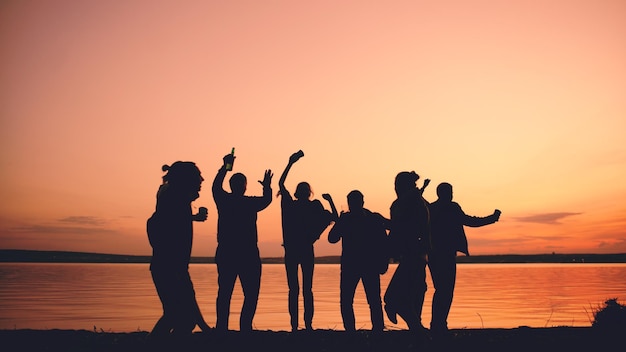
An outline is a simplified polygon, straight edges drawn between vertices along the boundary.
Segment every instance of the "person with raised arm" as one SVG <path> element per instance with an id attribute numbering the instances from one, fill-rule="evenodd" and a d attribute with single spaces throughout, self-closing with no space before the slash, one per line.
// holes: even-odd
<path id="1" fill-rule="evenodd" d="M 230 193 L 223 189 L 223 183 L 226 173 L 232 169 L 235 156 L 231 153 L 223 157 L 223 164 L 217 173 L 212 186 L 213 197 L 217 207 L 218 213 L 217 246 L 215 258 L 218 272 L 217 317 L 216 330 L 221 333 L 228 330 L 228 324 L 231 300 L 235 282 L 239 278 L 244 296 L 244 301 L 240 317 L 240 331 L 245 332 L 252 331 L 252 324 L 257 306 L 260 287 L 261 273 L 261 262 L 258 246 L 257 213 L 269 206 L 272 200 L 271 180 L 273 175 L 270 169 L 266 170 L 262 181 L 257 181 L 263 186 L 263 196 L 246 196 L 247 184 L 247 177 L 241 173 L 234 173 L 229 180 Z"/>
<path id="2" fill-rule="evenodd" d="M 332 198 L 329 193 L 321 196 L 329 202 L 332 211 L 326 210 L 318 199 L 311 199 L 313 193 L 308 182 L 300 182 L 297 186 L 293 197 L 284 185 L 291 167 L 304 155 L 301 150 L 291 155 L 288 163 L 279 180 L 279 194 L 281 198 L 281 210 L 285 267 L 286 271 L 289 291 L 288 298 L 288 306 L 291 328 L 294 332 L 298 330 L 299 322 L 299 315 L 298 302 L 300 287 L 298 275 L 299 267 L 302 273 L 302 287 L 304 306 L 304 317 L 305 329 L 312 330 L 312 323 L 314 312 L 314 307 L 312 286 L 314 267 L 314 244 L 320 237 L 323 231 L 334 221 L 339 217 Z"/>

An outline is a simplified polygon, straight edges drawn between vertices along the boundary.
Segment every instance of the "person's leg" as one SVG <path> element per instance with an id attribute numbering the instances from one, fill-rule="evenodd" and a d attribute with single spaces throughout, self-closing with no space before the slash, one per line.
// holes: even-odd
<path id="1" fill-rule="evenodd" d="M 430 326 L 433 333 L 442 332 L 447 331 L 447 319 L 452 303 L 456 272 L 456 261 L 454 255 L 433 255 L 429 260 L 429 267 L 435 290 L 433 297 L 432 308 L 432 318 Z"/>
<path id="2" fill-rule="evenodd" d="M 187 270 L 187 276 L 190 287 L 191 288 L 189 301 L 190 307 L 190 319 L 193 324 L 192 331 L 196 324 L 203 332 L 209 332 L 211 329 L 205 320 L 203 316 L 197 301 L 195 291 L 193 287 L 193 283 Z"/>
<path id="3" fill-rule="evenodd" d="M 413 305 L 416 316 L 419 323 L 418 329 L 424 329 L 421 318 L 425 296 L 427 290 L 426 273 L 426 262 L 425 258 L 419 260 L 416 267 L 415 284 L 416 285 L 415 290 Z"/>
<path id="4" fill-rule="evenodd" d="M 347 331 L 355 331 L 355 317 L 353 308 L 353 304 L 356 287 L 361 277 L 357 273 L 342 269 L 340 275 L 340 307 L 344 328 Z"/>
<path id="5" fill-rule="evenodd" d="M 285 253 L 285 265 L 288 287 L 289 291 L 288 296 L 288 309 L 290 316 L 290 322 L 292 331 L 297 331 L 299 322 L 298 300 L 299 296 L 299 286 L 298 269 L 299 263 L 296 257 L 295 257 L 290 253 Z"/>
<path id="6" fill-rule="evenodd" d="M 397 316 L 400 312 L 404 313 L 400 316 L 406 321 L 408 318 L 407 311 L 410 303 L 409 300 L 410 283 L 411 279 L 410 265 L 407 260 L 399 263 L 395 271 L 384 295 L 385 311 L 387 316 L 392 323 L 397 324 Z"/>
<path id="7" fill-rule="evenodd" d="M 362 275 L 362 281 L 370 311 L 370 316 L 372 324 L 372 331 L 382 331 L 384 328 L 384 324 L 381 300 L 380 275 L 376 272 L 372 272 Z"/>
<path id="8" fill-rule="evenodd" d="M 425 291 L 425 267 L 422 268 L 421 261 L 414 260 L 406 260 L 400 263 L 396 272 L 398 279 L 398 304 L 393 303 L 397 313 L 407 324 L 410 330 L 416 331 L 423 329 L 421 322 L 421 311 L 423 303 Z"/>
<path id="9" fill-rule="evenodd" d="M 204 318 L 197 302 L 197 300 L 195 300 L 194 305 L 194 320 L 200 329 L 204 332 L 208 332 L 212 329 L 211 328 L 208 324 Z"/>
<path id="10" fill-rule="evenodd" d="M 197 317 L 199 312 L 195 296 L 195 291 L 188 271 L 182 271 L 176 274 L 176 283 L 175 285 L 178 305 L 176 317 L 175 326 L 173 330 L 173 334 L 180 337 L 185 337 L 191 335 L 198 321 Z"/>
<path id="11" fill-rule="evenodd" d="M 242 268 L 239 275 L 244 296 L 244 301 L 240 317 L 240 331 L 245 332 L 252 331 L 252 323 L 257 307 L 260 288 L 261 274 L 261 270 L 262 270 L 260 258 L 256 258 L 255 260 L 248 263 L 246 263 L 246 267 Z"/>
<path id="12" fill-rule="evenodd" d="M 217 263 L 218 279 L 218 290 L 216 304 L 216 310 L 217 316 L 216 329 L 219 331 L 224 331 L 228 330 L 228 325 L 230 309 L 230 305 L 235 282 L 237 276 L 235 268 L 231 268 L 232 264 L 226 263 Z"/>
<path id="13" fill-rule="evenodd" d="M 313 278 L 314 268 L 314 255 L 311 249 L 311 253 L 304 258 L 303 259 L 301 265 L 302 269 L 303 287 L 304 313 L 305 327 L 308 331 L 312 329 L 312 323 L 314 312 L 314 301 L 312 289 Z"/>
<path id="14" fill-rule="evenodd" d="M 173 325 L 171 314 L 172 314 L 172 303 L 174 299 L 172 297 L 172 289 L 173 287 L 171 278 L 164 272 L 153 270 L 151 274 L 155 287 L 163 308 L 163 313 L 161 317 L 154 326 L 150 333 L 150 337 L 163 336 L 168 335 L 173 327 Z"/>

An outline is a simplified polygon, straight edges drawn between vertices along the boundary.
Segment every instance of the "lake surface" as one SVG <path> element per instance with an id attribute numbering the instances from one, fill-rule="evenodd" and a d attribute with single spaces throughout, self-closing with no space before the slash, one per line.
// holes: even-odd
<path id="1" fill-rule="evenodd" d="M 161 315 L 161 306 L 152 282 L 147 264 L 62 264 L 40 263 L 1 263 L 0 268 L 0 329 L 81 329 L 116 332 L 149 331 Z M 459 264 L 455 296 L 448 322 L 450 328 L 511 328 L 520 326 L 541 327 L 564 326 L 590 326 L 593 319 L 593 311 L 601 307 L 606 299 L 617 298 L 622 304 L 626 299 L 626 264 Z M 284 266 L 280 264 L 264 264 L 261 291 L 253 326 L 260 330 L 290 330 L 287 308 L 287 287 Z M 318 264 L 315 268 L 314 282 L 315 312 L 313 328 L 343 330 L 339 306 L 339 264 Z M 209 325 L 215 326 L 215 301 L 217 290 L 217 272 L 215 264 L 191 264 L 190 271 L 200 307 Z M 362 286 L 358 285 L 354 304 L 357 328 L 370 329 L 369 312 Z M 238 330 L 239 313 L 243 300 L 240 287 L 237 283 L 231 304 L 230 329 Z M 429 326 L 433 290 L 430 275 L 423 315 L 424 325 Z M 381 277 L 381 286 L 384 291 L 396 267 L 391 265 L 388 272 Z M 407 329 L 400 318 L 397 325 L 385 320 L 388 329 Z"/>

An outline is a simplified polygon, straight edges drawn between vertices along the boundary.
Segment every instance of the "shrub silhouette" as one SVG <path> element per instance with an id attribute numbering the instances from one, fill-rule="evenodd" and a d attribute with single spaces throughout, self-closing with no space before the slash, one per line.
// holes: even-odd
<path id="1" fill-rule="evenodd" d="M 594 320 L 591 326 L 605 329 L 626 328 L 626 306 L 619 303 L 615 297 L 604 302 L 604 307 L 598 308 L 594 313 Z"/>

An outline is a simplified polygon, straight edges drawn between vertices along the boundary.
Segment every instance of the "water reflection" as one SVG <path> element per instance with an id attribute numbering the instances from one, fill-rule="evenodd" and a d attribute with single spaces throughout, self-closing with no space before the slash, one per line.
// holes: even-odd
<path id="1" fill-rule="evenodd" d="M 109 331 L 149 331 L 160 315 L 161 307 L 150 278 L 147 264 L 0 264 L 0 329 L 93 329 Z M 523 325 L 535 327 L 554 326 L 590 326 L 592 311 L 609 298 L 618 298 L 623 302 L 626 298 L 626 264 L 461 264 L 458 268 L 457 285 L 449 322 L 450 328 L 508 328 Z M 284 267 L 280 265 L 264 265 L 258 309 L 254 321 L 255 328 L 262 330 L 290 330 L 287 309 L 287 287 Z M 339 265 L 316 265 L 314 278 L 315 314 L 313 324 L 315 328 L 343 329 L 339 307 Z M 199 304 L 208 323 L 215 325 L 216 269 L 214 265 L 193 264 L 190 270 L 196 289 Z M 362 286 L 358 286 L 354 304 L 357 328 L 367 329 L 371 327 L 368 308 Z M 237 329 L 238 312 L 244 300 L 238 282 L 231 302 L 235 307 L 231 312 L 231 329 Z M 433 289 L 430 278 L 422 321 L 429 323 Z M 396 267 L 391 266 L 389 272 L 381 277 L 383 292 Z M 394 325 L 386 321 L 387 326 L 392 329 L 406 329 L 404 324 Z"/>

